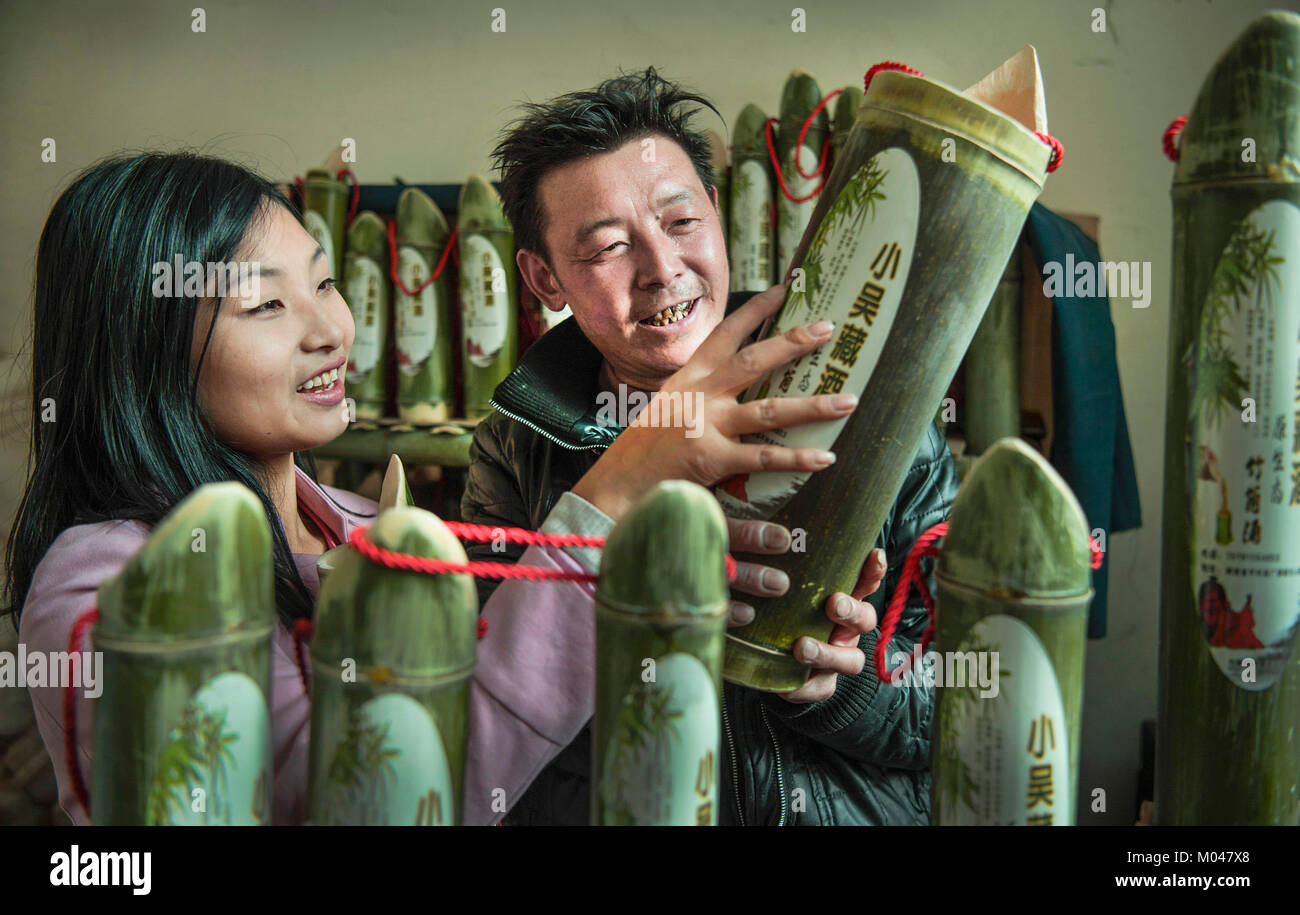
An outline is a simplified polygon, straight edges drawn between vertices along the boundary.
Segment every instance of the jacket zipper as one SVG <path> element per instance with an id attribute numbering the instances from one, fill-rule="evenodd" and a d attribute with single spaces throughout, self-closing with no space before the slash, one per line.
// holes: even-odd
<path id="1" fill-rule="evenodd" d="M 780 818 L 777 826 L 784 826 L 786 821 L 786 794 L 779 745 L 774 730 L 770 724 L 765 708 L 760 704 L 761 716 L 770 736 L 774 751 L 780 803 Z"/>
<path id="2" fill-rule="evenodd" d="M 723 695 L 721 705 L 722 719 L 727 739 L 733 780 L 734 797 L 739 824 L 742 828 L 745 824 L 741 800 L 737 761 L 734 741 L 727 711 L 726 699 Z"/>
<path id="3" fill-rule="evenodd" d="M 569 450 L 576 451 L 589 451 L 604 450 L 609 446 L 605 445 L 578 446 L 567 443 L 559 439 L 528 420 L 502 408 L 494 399 L 490 399 L 490 404 L 504 415 L 522 424 L 556 444 Z"/>

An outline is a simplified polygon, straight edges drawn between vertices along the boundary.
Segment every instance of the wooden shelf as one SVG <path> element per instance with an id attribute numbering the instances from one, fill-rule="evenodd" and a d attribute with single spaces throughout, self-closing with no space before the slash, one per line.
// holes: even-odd
<path id="1" fill-rule="evenodd" d="M 475 420 L 457 419 L 431 426 L 412 425 L 394 418 L 375 421 L 356 421 L 336 439 L 312 451 L 315 456 L 324 459 L 361 461 L 378 464 L 387 463 L 391 454 L 397 454 L 405 465 L 427 464 L 448 467 L 469 467 L 469 453 Z"/>

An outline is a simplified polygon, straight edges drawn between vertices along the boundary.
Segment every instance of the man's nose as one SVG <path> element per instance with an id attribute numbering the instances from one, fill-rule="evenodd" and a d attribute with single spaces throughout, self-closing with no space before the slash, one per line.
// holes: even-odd
<path id="1" fill-rule="evenodd" d="M 657 229 L 648 233 L 640 246 L 640 260 L 638 264 L 639 284 L 644 288 L 659 286 L 671 286 L 685 271 L 679 247 L 675 239 L 662 230 Z"/>

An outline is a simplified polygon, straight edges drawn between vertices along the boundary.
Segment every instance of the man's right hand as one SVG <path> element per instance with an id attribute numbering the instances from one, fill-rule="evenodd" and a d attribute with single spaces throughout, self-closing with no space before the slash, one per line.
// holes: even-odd
<path id="1" fill-rule="evenodd" d="M 824 395 L 805 397 L 771 397 L 740 404 L 736 397 L 765 375 L 828 342 L 834 329 L 829 322 L 795 327 L 784 334 L 742 347 L 743 343 L 766 318 L 782 307 L 785 287 L 777 285 L 748 301 L 718 324 L 685 365 L 667 380 L 656 396 L 678 391 L 685 397 L 703 396 L 693 435 L 687 436 L 683 417 L 673 415 L 665 398 L 653 412 L 648 405 L 571 490 L 616 521 L 643 495 L 663 480 L 686 479 L 706 487 L 737 474 L 770 471 L 809 472 L 826 468 L 836 460 L 831 451 L 742 443 L 743 434 L 843 418 L 853 411 L 858 399 L 852 395 Z M 657 411 L 660 423 L 652 428 L 644 422 Z"/>

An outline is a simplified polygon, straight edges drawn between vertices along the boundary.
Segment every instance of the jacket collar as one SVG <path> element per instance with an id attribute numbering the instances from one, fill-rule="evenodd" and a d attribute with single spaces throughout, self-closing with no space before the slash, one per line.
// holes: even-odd
<path id="1" fill-rule="evenodd" d="M 623 429 L 618 425 L 598 419 L 598 396 L 601 392 L 599 377 L 604 357 L 582 332 L 574 318 L 570 317 L 545 333 L 526 350 L 518 365 L 495 389 L 491 404 L 503 414 L 532 428 L 560 446 L 574 450 L 602 450 L 610 445 Z M 730 294 L 726 309 L 728 314 L 755 294 L 750 292 Z"/>
<path id="2" fill-rule="evenodd" d="M 584 335 L 574 318 L 570 317 L 545 333 L 528 348 L 518 365 L 494 391 L 491 404 L 504 414 L 533 428 L 562 447 L 574 450 L 597 450 L 609 447 L 621 429 L 597 420 L 600 369 L 603 361 L 601 353 Z"/>

